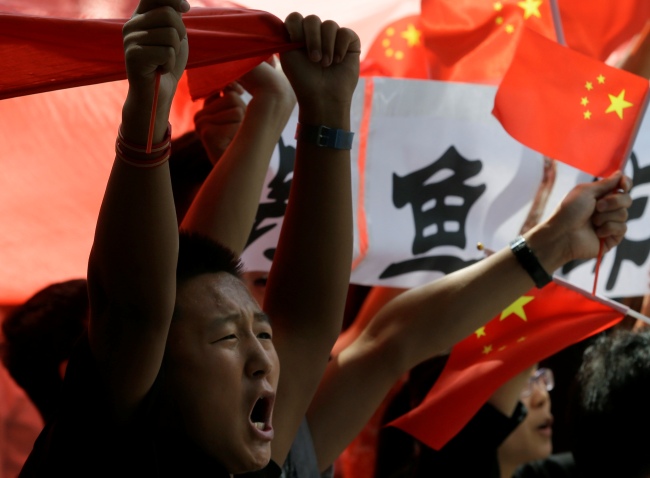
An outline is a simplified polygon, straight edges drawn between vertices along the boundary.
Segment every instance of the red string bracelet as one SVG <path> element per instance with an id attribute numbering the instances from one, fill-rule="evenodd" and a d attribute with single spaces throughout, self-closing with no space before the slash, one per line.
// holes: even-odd
<path id="1" fill-rule="evenodd" d="M 600 242 L 599 250 L 596 264 L 595 269 L 595 275 L 592 293 L 592 295 L 596 295 L 597 284 L 598 282 L 599 271 L 602 260 L 604 249 L 604 239 L 601 239 Z"/>
<path id="2" fill-rule="evenodd" d="M 155 73 L 155 77 L 154 94 L 148 134 L 146 153 L 148 154 L 152 152 L 152 145 L 155 123 L 155 118 L 159 93 L 160 82 L 161 78 L 161 74 L 158 69 Z"/>
<path id="3" fill-rule="evenodd" d="M 171 154 L 171 124 L 168 124 L 167 130 L 163 139 L 160 143 L 150 145 L 149 149 L 152 153 L 147 153 L 147 148 L 129 142 L 124 138 L 121 129 L 121 125 L 118 131 L 118 135 L 115 146 L 117 158 L 130 165 L 143 168 L 151 168 L 162 164 L 168 160 Z"/>

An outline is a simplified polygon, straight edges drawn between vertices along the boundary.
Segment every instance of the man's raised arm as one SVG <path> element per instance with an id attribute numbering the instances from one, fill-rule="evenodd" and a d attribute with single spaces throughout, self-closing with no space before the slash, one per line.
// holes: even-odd
<path id="1" fill-rule="evenodd" d="M 274 331 L 274 341 L 281 363 L 280 381 L 274 414 L 276 433 L 273 444 L 273 459 L 279 463 L 283 462 L 327 363 L 330 351 L 340 331 L 349 280 L 352 252 L 352 223 L 350 145 L 350 110 L 352 98 L 358 79 L 360 43 L 355 33 L 330 21 L 322 21 L 317 17 L 293 13 L 286 18 L 285 25 L 292 41 L 305 42 L 306 47 L 281 54 L 282 67 L 296 93 L 299 109 L 299 125 L 295 166 L 288 204 L 266 291 L 264 309 L 270 316 Z"/>
<path id="2" fill-rule="evenodd" d="M 116 146 L 116 157 L 106 189 L 99 216 L 89 262 L 88 275 L 91 311 L 89 334 L 91 349 L 115 402 L 117 418 L 126 417 L 149 390 L 160 368 L 175 301 L 175 273 L 178 245 L 177 225 L 166 158 L 169 153 L 168 116 L 178 81 L 184 70 L 188 54 L 188 42 L 181 15 L 189 10 L 189 4 L 183 0 L 142 0 L 131 18 L 123 27 L 124 48 L 129 89 L 122 113 L 122 122 Z M 146 151 L 157 72 L 161 75 L 151 154 Z"/>

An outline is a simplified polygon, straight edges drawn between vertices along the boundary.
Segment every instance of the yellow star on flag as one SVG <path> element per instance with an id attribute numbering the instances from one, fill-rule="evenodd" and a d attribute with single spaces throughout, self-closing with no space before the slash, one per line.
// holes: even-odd
<path id="1" fill-rule="evenodd" d="M 605 112 L 606 113 L 616 112 L 619 118 L 623 120 L 623 110 L 632 106 L 633 104 L 625 100 L 625 90 L 623 89 L 617 97 L 611 94 L 608 95 L 610 100 L 610 105 Z"/>
<path id="2" fill-rule="evenodd" d="M 585 87 L 587 90 L 591 91 L 593 89 L 593 85 L 592 82 L 586 82 Z"/>
<path id="3" fill-rule="evenodd" d="M 421 37 L 421 33 L 413 24 L 409 24 L 406 30 L 401 33 L 401 36 L 406 40 L 409 47 L 413 47 L 419 45 Z"/>
<path id="4" fill-rule="evenodd" d="M 493 6 L 495 11 L 501 11 L 503 8 L 503 4 L 500 2 L 495 2 Z"/>
<path id="5" fill-rule="evenodd" d="M 587 97 L 583 97 L 582 99 L 581 97 L 581 104 L 582 106 L 586 106 L 589 102 Z"/>
<path id="6" fill-rule="evenodd" d="M 599 84 L 604 84 L 605 82 L 605 78 L 602 74 L 597 77 L 597 80 Z"/>
<path id="7" fill-rule="evenodd" d="M 528 19 L 529 17 L 534 16 L 541 19 L 541 14 L 539 10 L 540 5 L 543 3 L 542 0 L 525 0 L 517 3 L 518 6 L 524 10 L 524 19 Z"/>
<path id="8" fill-rule="evenodd" d="M 583 115 L 584 119 L 590 119 L 591 117 L 592 112 L 588 111 L 589 110 L 585 111 Z"/>
<path id="9" fill-rule="evenodd" d="M 483 351 L 482 353 L 486 355 L 492 352 L 492 345 L 488 345 L 483 347 Z"/>
<path id="10" fill-rule="evenodd" d="M 486 336 L 485 327 L 481 327 L 475 331 L 476 337 L 477 338 L 483 337 Z"/>
<path id="11" fill-rule="evenodd" d="M 506 24 L 505 31 L 509 34 L 510 34 L 514 32 L 515 28 L 513 25 L 509 24 L 507 26 Z"/>
<path id="12" fill-rule="evenodd" d="M 501 312 L 500 320 L 503 320 L 509 316 L 509 315 L 514 314 L 521 318 L 522 320 L 527 321 L 527 318 L 524 310 L 524 306 L 535 299 L 531 296 L 522 296 L 514 302 L 509 306 Z"/>

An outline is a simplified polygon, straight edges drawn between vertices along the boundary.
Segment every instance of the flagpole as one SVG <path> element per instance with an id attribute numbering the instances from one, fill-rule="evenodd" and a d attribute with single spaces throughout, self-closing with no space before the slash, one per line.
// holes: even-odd
<path id="1" fill-rule="evenodd" d="M 639 50 L 645 48 L 647 51 L 650 40 L 650 21 L 648 21 L 632 49 L 627 55 L 620 66 L 620 69 L 641 76 L 642 76 L 643 71 L 636 71 L 642 67 L 639 64 L 629 63 L 629 59 Z M 621 161 L 621 169 L 623 169 L 628 161 L 639 130 L 647 109 L 650 99 L 650 93 L 646 93 L 643 103 L 641 106 L 631 133 L 629 141 L 627 145 Z"/>
<path id="2" fill-rule="evenodd" d="M 550 0 L 550 6 L 552 14 L 553 20 L 557 41 L 560 45 L 567 46 L 562 25 L 561 17 L 557 0 Z"/>
<path id="3" fill-rule="evenodd" d="M 638 312 L 632 309 L 630 309 L 627 314 L 628 315 L 633 318 L 641 321 L 649 325 L 650 325 L 650 318 L 649 318 Z"/>

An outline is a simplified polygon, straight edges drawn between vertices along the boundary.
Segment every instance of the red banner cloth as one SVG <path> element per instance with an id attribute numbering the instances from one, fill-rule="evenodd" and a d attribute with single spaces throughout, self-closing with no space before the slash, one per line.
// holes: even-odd
<path id="1" fill-rule="evenodd" d="M 607 176 L 624 165 L 647 105 L 649 81 L 644 78 L 610 66 L 553 42 L 530 30 L 526 30 L 522 35 L 514 58 L 497 91 L 493 113 L 511 136 L 532 149 L 598 177 Z"/>
<path id="2" fill-rule="evenodd" d="M 127 19 L 79 19 L 42 17 L 18 14 L 0 13 L 0 55 L 4 60 L 4 71 L 0 78 L 0 99 L 118 80 L 126 78 L 121 28 Z M 194 99 L 203 97 L 231 82 L 274 53 L 285 51 L 300 46 L 289 41 L 283 22 L 275 16 L 266 12 L 241 8 L 194 8 L 183 17 L 187 28 L 190 51 L 187 70 L 217 64 L 222 67 L 201 70 L 189 75 L 191 94 Z"/>
<path id="3" fill-rule="evenodd" d="M 525 369 L 571 345 L 615 325 L 624 317 L 623 313 L 606 304 L 588 298 L 580 293 L 555 283 L 551 283 L 541 290 L 534 288 L 518 299 L 500 314 L 454 347 L 442 373 L 421 404 L 417 407 L 389 424 L 403 430 L 433 449 L 439 450 L 468 423 L 471 418 L 498 388 Z"/>

